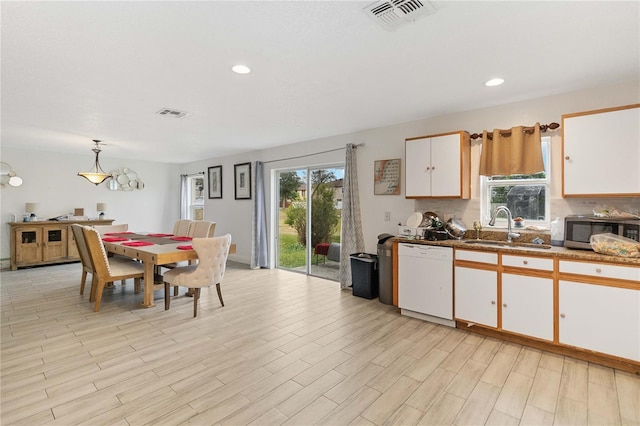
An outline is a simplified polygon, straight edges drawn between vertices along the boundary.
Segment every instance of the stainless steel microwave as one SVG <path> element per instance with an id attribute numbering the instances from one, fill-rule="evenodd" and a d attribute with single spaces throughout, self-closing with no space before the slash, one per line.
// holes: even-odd
<path id="1" fill-rule="evenodd" d="M 590 241 L 590 237 L 595 234 L 610 233 L 632 239 L 640 242 L 640 219 L 628 218 L 619 218 L 588 216 L 565 216 L 564 241 L 564 246 L 570 248 L 591 249 Z"/>

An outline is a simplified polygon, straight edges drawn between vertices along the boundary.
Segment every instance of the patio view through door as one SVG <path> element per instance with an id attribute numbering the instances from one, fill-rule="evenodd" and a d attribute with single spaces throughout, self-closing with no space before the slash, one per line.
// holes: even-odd
<path id="1" fill-rule="evenodd" d="M 344 171 L 343 165 L 320 168 L 302 168 L 291 170 L 282 170 L 277 172 L 278 197 L 277 202 L 278 224 L 276 267 L 308 274 L 336 281 L 339 281 L 342 191 Z"/>

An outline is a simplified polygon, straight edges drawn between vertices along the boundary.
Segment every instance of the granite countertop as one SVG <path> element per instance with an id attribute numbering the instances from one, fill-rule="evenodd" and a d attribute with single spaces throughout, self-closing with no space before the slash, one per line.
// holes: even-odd
<path id="1" fill-rule="evenodd" d="M 453 240 L 431 241 L 423 239 L 411 239 L 401 236 L 395 238 L 398 242 L 427 245 L 431 245 L 452 247 L 457 249 L 476 250 L 514 254 L 521 254 L 534 255 L 542 257 L 556 257 L 564 259 L 571 259 L 591 261 L 600 261 L 612 263 L 640 266 L 640 258 L 629 258 L 599 254 L 589 250 L 584 250 L 553 246 L 549 248 L 539 248 L 524 246 L 518 246 L 508 247 L 506 241 L 502 240 L 505 245 L 489 245 L 493 242 L 500 241 L 500 239 L 492 240 L 487 238 L 483 233 L 481 241 L 486 241 L 490 244 L 474 243 L 469 242 L 478 240 L 473 239 Z M 529 243 L 529 241 L 519 239 L 514 243 Z M 548 247 L 548 241 L 545 241 L 546 247 Z"/>

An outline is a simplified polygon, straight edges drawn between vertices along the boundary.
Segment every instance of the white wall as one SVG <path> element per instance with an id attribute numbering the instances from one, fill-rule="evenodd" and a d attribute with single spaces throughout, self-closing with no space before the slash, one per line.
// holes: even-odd
<path id="1" fill-rule="evenodd" d="M 103 150 L 100 156 L 100 164 L 106 172 L 119 168 L 127 167 L 135 171 L 145 184 L 144 190 L 128 191 L 110 191 L 104 183 L 97 187 L 76 174 L 81 171 L 87 171 L 92 165 L 94 158 L 90 150 L 83 154 L 74 155 L 6 148 L 1 149 L 1 161 L 9 163 L 14 171 L 24 180 L 23 185 L 16 188 L 8 186 L 0 190 L 2 230 L 1 234 L 0 257 L 5 262 L 10 256 L 8 226 L 4 225 L 8 221 L 11 214 L 15 214 L 17 220 L 22 220 L 26 202 L 36 202 L 40 205 L 37 213 L 39 219 L 45 219 L 73 212 L 74 208 L 84 208 L 85 214 L 90 217 L 97 217 L 96 204 L 101 201 L 107 204 L 106 218 L 115 219 L 115 223 L 128 223 L 131 229 L 143 231 L 171 231 L 173 224 L 179 216 L 179 181 L 180 167 L 175 164 L 156 163 L 109 158 Z"/>
<path id="2" fill-rule="evenodd" d="M 472 200 L 445 201 L 406 200 L 403 196 L 373 195 L 373 165 L 376 160 L 401 158 L 404 169 L 404 142 L 406 138 L 459 130 L 472 132 L 539 123 L 561 122 L 561 114 L 640 103 L 640 81 L 636 81 L 535 99 L 367 130 L 222 158 L 213 158 L 178 166 L 174 165 L 112 159 L 101 153 L 101 162 L 106 171 L 125 166 L 137 171 L 147 184 L 144 190 L 132 192 L 110 192 L 103 186 L 95 188 L 75 174 L 91 165 L 91 153 L 73 156 L 50 153 L 2 149 L 2 161 L 8 162 L 26 182 L 21 188 L 4 188 L 1 193 L 1 222 L 7 222 L 10 212 L 22 216 L 25 202 L 40 202 L 39 217 L 50 217 L 70 211 L 75 207 L 84 207 L 87 214 L 95 215 L 95 202 L 109 203 L 108 216 L 129 224 L 134 230 L 169 230 L 179 214 L 179 173 L 207 172 L 209 166 L 223 165 L 223 199 L 205 200 L 205 219 L 217 222 L 216 235 L 231 233 L 239 251 L 229 259 L 249 263 L 251 247 L 252 200 L 235 200 L 233 190 L 234 164 L 251 162 L 254 176 L 253 162 L 259 160 L 265 162 L 343 147 L 348 143 L 366 143 L 357 152 L 360 199 L 366 251 L 375 253 L 378 234 L 386 232 L 396 234 L 398 222 L 404 222 L 412 212 L 430 210 L 442 214 L 452 212 L 468 224 L 479 216 L 478 182 L 477 172 L 480 149 L 478 140 L 472 144 Z M 563 216 L 572 212 L 588 212 L 597 202 L 640 207 L 640 199 L 575 199 L 565 200 L 560 198 L 561 158 L 561 130 L 548 133 L 552 138 L 552 217 Z M 265 176 L 268 209 L 272 200 L 271 178 L 273 170 L 306 166 L 322 166 L 344 162 L 344 150 L 304 158 L 265 163 Z M 8 258 L 8 237 L 3 227 L 1 252 L 3 258 Z M 391 212 L 391 221 L 384 221 L 384 212 Z M 269 222 L 273 216 L 269 210 Z"/>
<path id="3" fill-rule="evenodd" d="M 343 147 L 348 143 L 366 143 L 357 151 L 360 198 L 366 252 L 376 252 L 377 236 L 381 233 L 396 233 L 398 222 L 404 223 L 412 212 L 431 210 L 443 215 L 448 212 L 453 213 L 468 224 L 479 217 L 479 187 L 478 164 L 480 153 L 480 142 L 476 140 L 472 145 L 472 200 L 406 200 L 403 196 L 373 195 L 373 165 L 376 160 L 401 158 L 404 169 L 404 138 L 462 130 L 474 133 L 497 128 L 508 128 L 519 125 L 546 124 L 553 122 L 561 123 L 562 114 L 640 103 L 640 82 L 636 80 L 619 84 L 541 98 L 383 127 L 294 144 L 232 157 L 199 162 L 194 166 L 195 170 L 203 170 L 207 166 L 223 164 L 224 186 L 223 200 L 208 200 L 205 216 L 218 222 L 219 229 L 233 234 L 238 246 L 238 260 L 249 262 L 250 250 L 251 203 L 244 201 L 233 201 L 233 164 L 255 160 L 268 161 L 291 157 Z M 561 130 L 545 133 L 552 137 L 552 200 L 551 217 L 564 216 L 568 214 L 589 212 L 596 204 L 610 204 L 640 208 L 640 198 L 608 199 L 561 199 Z M 272 171 L 278 169 L 331 164 L 344 161 L 344 151 L 340 151 L 298 159 L 265 163 L 265 181 L 270 183 Z M 268 208 L 272 200 L 272 189 L 268 186 Z M 384 212 L 391 212 L 391 221 L 384 221 Z M 403 176 L 402 189 L 406 185 Z M 272 228 L 270 235 L 276 231 Z"/>

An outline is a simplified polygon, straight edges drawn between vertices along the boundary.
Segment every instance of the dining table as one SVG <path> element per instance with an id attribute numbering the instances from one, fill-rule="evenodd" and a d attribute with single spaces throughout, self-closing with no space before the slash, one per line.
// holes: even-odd
<path id="1" fill-rule="evenodd" d="M 170 234 L 125 232 L 104 234 L 102 239 L 106 251 L 113 254 L 123 256 L 141 261 L 144 266 L 144 297 L 141 305 L 148 308 L 155 306 L 154 299 L 154 291 L 165 288 L 161 276 L 156 273 L 162 265 L 185 261 L 193 261 L 198 259 L 197 253 L 191 246 L 191 237 L 177 237 Z M 236 245 L 232 243 L 229 252 L 231 254 L 236 253 Z"/>

